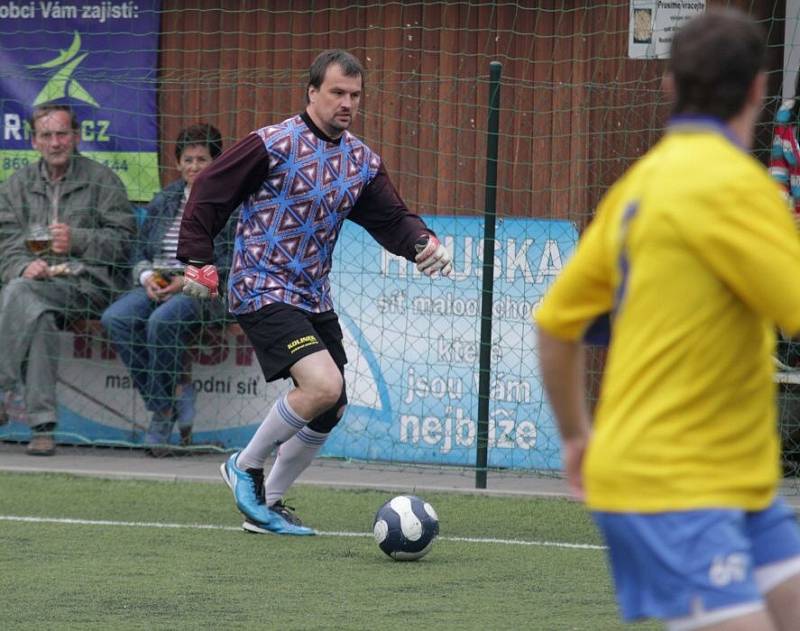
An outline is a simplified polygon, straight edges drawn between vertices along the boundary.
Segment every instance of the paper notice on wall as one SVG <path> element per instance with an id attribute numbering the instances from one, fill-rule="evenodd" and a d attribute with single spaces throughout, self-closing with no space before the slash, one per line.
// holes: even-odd
<path id="1" fill-rule="evenodd" d="M 629 57 L 636 59 L 645 59 L 668 58 L 674 35 L 685 21 L 696 15 L 704 12 L 706 8 L 706 0 L 683 1 L 673 0 L 631 0 L 630 5 L 629 34 Z"/>

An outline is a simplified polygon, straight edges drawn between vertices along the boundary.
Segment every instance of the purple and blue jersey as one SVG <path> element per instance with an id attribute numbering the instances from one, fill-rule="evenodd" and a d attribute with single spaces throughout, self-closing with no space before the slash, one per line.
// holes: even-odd
<path id="1" fill-rule="evenodd" d="M 420 218 L 407 209 L 391 183 L 379 156 L 347 130 L 337 141 L 327 138 L 305 113 L 257 130 L 225 152 L 200 175 L 194 185 L 184 216 L 178 249 L 178 259 L 205 262 L 213 260 L 213 236 L 223 227 L 234 210 L 240 208 L 228 290 L 230 311 L 236 314 L 249 313 L 274 303 L 286 303 L 316 314 L 333 309 L 329 277 L 334 249 L 345 219 L 350 219 L 363 226 L 385 248 L 410 260 L 415 256 L 414 243 L 422 234 L 431 232 Z"/>

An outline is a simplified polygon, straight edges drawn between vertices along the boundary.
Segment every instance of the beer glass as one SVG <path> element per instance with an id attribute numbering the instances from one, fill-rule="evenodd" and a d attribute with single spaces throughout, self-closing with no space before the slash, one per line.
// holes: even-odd
<path id="1" fill-rule="evenodd" d="M 31 224 L 27 229 L 25 242 L 28 249 L 35 255 L 39 256 L 49 251 L 52 245 L 52 236 L 47 225 L 43 224 Z"/>
<path id="2" fill-rule="evenodd" d="M 183 274 L 183 267 L 177 261 L 158 257 L 153 260 L 153 267 L 154 271 L 153 280 L 162 288 L 167 287 L 171 282 L 174 276 Z"/>

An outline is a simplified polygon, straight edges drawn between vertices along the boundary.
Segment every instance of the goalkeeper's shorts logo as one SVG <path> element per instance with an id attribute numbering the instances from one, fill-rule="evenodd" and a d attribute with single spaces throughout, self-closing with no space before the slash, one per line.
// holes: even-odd
<path id="1" fill-rule="evenodd" d="M 307 347 L 319 344 L 319 342 L 314 335 L 307 335 L 293 340 L 287 344 L 287 350 L 293 354 Z"/>

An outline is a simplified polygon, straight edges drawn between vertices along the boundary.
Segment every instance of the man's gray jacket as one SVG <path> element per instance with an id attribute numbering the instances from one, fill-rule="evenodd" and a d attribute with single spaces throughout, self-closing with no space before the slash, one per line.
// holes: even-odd
<path id="1" fill-rule="evenodd" d="M 51 265 L 70 261 L 82 263 L 85 271 L 78 276 L 79 289 L 96 305 L 108 302 L 113 290 L 122 289 L 121 284 L 126 279 L 135 237 L 136 221 L 123 184 L 111 169 L 93 160 L 77 154 L 72 157 L 66 174 L 54 191 L 52 183 L 48 186 L 40 160 L 17 171 L 0 187 L 0 279 L 4 284 L 22 275 L 25 268 L 36 258 L 25 246 L 25 234 L 28 226 L 33 223 L 49 224 L 55 221 L 69 225 L 71 230 L 71 245 L 68 255 L 47 254 L 43 256 Z M 53 203 L 54 192 L 58 203 Z"/>

